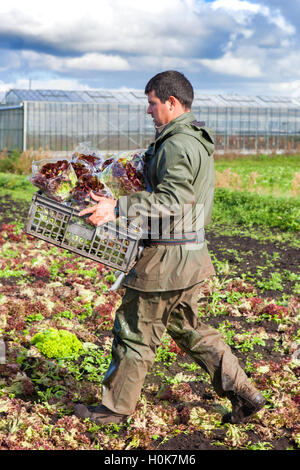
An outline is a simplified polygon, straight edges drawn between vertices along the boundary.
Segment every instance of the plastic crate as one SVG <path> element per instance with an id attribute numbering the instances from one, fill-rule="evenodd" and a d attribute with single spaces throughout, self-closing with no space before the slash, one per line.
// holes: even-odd
<path id="1" fill-rule="evenodd" d="M 46 197 L 37 191 L 33 196 L 25 231 L 29 234 L 53 244 L 123 272 L 128 272 L 135 263 L 138 251 L 139 241 L 141 238 L 141 233 L 132 229 L 118 226 L 113 222 L 108 222 L 98 227 L 86 223 L 84 217 L 78 216 L 79 211 L 60 203 Z"/>

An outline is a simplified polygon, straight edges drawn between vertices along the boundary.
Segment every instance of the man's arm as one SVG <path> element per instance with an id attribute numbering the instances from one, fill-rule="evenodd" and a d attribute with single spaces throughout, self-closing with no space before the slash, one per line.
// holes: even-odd
<path id="1" fill-rule="evenodd" d="M 158 207 L 161 214 L 168 214 L 173 207 L 181 208 L 186 204 L 194 205 L 195 199 L 193 184 L 194 176 L 194 170 L 190 158 L 178 143 L 175 136 L 167 141 L 159 151 L 159 162 L 156 171 L 156 175 L 159 182 L 152 194 L 147 191 L 141 191 L 125 196 L 120 197 L 118 201 L 111 199 L 92 195 L 94 200 L 98 201 L 98 205 L 82 210 L 79 215 L 92 214 L 88 220 L 95 225 L 100 225 L 108 221 L 116 219 L 115 208 L 118 203 L 118 215 L 131 219 L 139 218 L 140 222 L 146 224 L 149 217 L 157 213 Z"/>

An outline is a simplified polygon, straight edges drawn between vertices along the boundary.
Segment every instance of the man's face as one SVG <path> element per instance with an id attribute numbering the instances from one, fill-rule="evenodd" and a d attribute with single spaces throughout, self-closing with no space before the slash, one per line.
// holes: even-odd
<path id="1" fill-rule="evenodd" d="M 153 119 L 155 126 L 159 127 L 168 124 L 173 118 L 171 110 L 171 104 L 169 100 L 164 103 L 157 97 L 154 90 L 149 92 L 148 97 L 148 101 L 149 105 L 147 111 L 147 113 L 151 115 Z"/>

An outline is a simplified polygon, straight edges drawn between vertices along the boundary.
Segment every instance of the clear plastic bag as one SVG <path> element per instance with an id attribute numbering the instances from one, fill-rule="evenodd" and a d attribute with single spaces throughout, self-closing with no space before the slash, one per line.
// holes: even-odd
<path id="1" fill-rule="evenodd" d="M 79 177 L 78 181 L 76 185 L 71 192 L 71 198 L 72 206 L 77 208 L 81 210 L 82 208 L 86 207 L 91 204 L 97 203 L 91 198 L 91 190 L 95 196 L 101 196 L 111 198 L 113 197 L 111 192 L 107 186 L 101 181 L 99 174 L 90 172 L 92 173 L 86 173 Z"/>
<path id="2" fill-rule="evenodd" d="M 137 151 L 133 152 L 124 152 L 115 157 L 109 157 L 102 163 L 100 179 L 109 188 L 114 198 L 118 198 L 122 196 L 147 189 L 147 184 L 144 172 L 144 155 L 142 151 Z"/>
<path id="3" fill-rule="evenodd" d="M 95 195 L 107 197 L 112 197 L 112 194 L 104 183 L 100 181 L 100 174 L 103 158 L 99 150 L 91 146 L 91 142 L 82 142 L 76 147 L 72 155 L 72 164 L 77 176 L 78 181 L 75 187 L 72 191 L 71 198 L 71 202 L 72 206 L 81 209 L 94 202 L 90 195 L 92 190 Z"/>
<path id="4" fill-rule="evenodd" d="M 87 168 L 91 168 L 93 173 L 95 172 L 99 172 L 101 168 L 103 162 L 103 158 L 99 150 L 91 146 L 91 142 L 83 142 L 78 144 L 74 151 L 72 155 L 72 162 L 86 166 Z"/>
<path id="5" fill-rule="evenodd" d="M 100 159 L 99 152 L 88 147 L 86 142 L 78 145 L 70 160 L 62 158 L 50 158 L 32 162 L 32 174 L 30 181 L 41 190 L 45 196 L 80 210 L 95 202 L 90 195 L 91 191 L 98 196 L 112 197 L 112 194 L 105 184 L 100 179 L 100 170 L 103 159 Z"/>
<path id="6" fill-rule="evenodd" d="M 45 159 L 32 162 L 32 175 L 30 179 L 33 184 L 40 189 L 47 196 L 59 202 L 63 202 L 70 199 L 72 189 L 76 186 L 78 179 L 70 160 L 60 158 L 54 158 L 50 159 Z"/>
<path id="7" fill-rule="evenodd" d="M 90 142 L 82 142 L 75 149 L 70 160 L 62 158 L 52 158 L 33 162 L 31 181 L 37 187 L 42 190 L 45 195 L 51 198 L 80 210 L 91 204 L 95 204 L 95 202 L 91 197 L 91 192 L 97 196 L 100 196 L 117 199 L 121 196 L 130 194 L 137 191 L 149 190 L 144 171 L 144 154 L 142 150 L 122 152 L 104 159 L 98 150 L 91 147 Z"/>

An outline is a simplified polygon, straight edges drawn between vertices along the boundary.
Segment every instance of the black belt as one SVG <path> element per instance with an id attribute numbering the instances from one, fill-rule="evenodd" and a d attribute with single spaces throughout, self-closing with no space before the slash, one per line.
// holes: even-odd
<path id="1" fill-rule="evenodd" d="M 151 238 L 151 233 L 149 239 L 144 239 L 143 241 L 145 246 L 156 245 L 181 245 L 193 243 L 200 244 L 200 243 L 204 243 L 205 239 L 205 233 L 204 229 L 200 229 L 199 231 L 193 232 L 184 233 L 182 237 L 180 238 L 174 238 L 174 234 L 173 233 L 173 238 L 163 238 L 155 239 Z"/>

